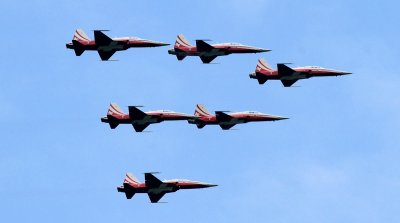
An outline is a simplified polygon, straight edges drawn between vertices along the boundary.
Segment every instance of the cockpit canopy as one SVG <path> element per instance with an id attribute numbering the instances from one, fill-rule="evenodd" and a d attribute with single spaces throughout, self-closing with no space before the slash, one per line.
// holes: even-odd
<path id="1" fill-rule="evenodd" d="M 305 66 L 305 68 L 319 69 L 325 69 L 323 67 L 317 66 Z"/>
<path id="2" fill-rule="evenodd" d="M 118 40 L 144 40 L 138 37 L 118 37 L 113 39 Z"/>
<path id="3" fill-rule="evenodd" d="M 247 111 L 244 113 L 253 114 L 263 114 L 261 112 L 255 111 Z"/>
<path id="4" fill-rule="evenodd" d="M 174 111 L 168 110 L 155 110 L 157 111 L 153 111 L 156 112 L 169 113 L 176 113 Z"/>
<path id="5" fill-rule="evenodd" d="M 238 46 L 243 46 L 243 44 L 237 43 L 218 43 L 214 45 L 223 45 Z"/>
<path id="6" fill-rule="evenodd" d="M 168 182 L 186 182 L 195 183 L 199 181 L 194 181 L 186 179 L 172 179 L 170 180 L 165 181 Z"/>

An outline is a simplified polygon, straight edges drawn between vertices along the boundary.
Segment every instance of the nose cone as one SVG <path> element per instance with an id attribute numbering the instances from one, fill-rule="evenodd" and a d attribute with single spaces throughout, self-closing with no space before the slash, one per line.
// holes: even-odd
<path id="1" fill-rule="evenodd" d="M 272 120 L 275 121 L 284 120 L 289 119 L 289 118 L 278 116 L 271 116 Z"/>
<path id="2" fill-rule="evenodd" d="M 264 52 L 268 52 L 272 50 L 260 48 L 258 48 L 257 47 L 256 52 L 260 53 Z"/>
<path id="3" fill-rule="evenodd" d="M 329 69 L 327 69 L 327 73 L 328 73 L 333 76 L 335 75 L 336 76 L 347 75 L 352 74 L 351 72 L 339 70 Z"/>
<path id="4" fill-rule="evenodd" d="M 345 71 L 340 71 L 340 75 L 348 75 L 353 73 Z"/>
<path id="5" fill-rule="evenodd" d="M 152 44 L 153 42 L 154 46 L 167 46 L 171 44 L 167 43 L 153 41 Z"/>
<path id="6" fill-rule="evenodd" d="M 202 183 L 198 186 L 201 188 L 206 188 L 219 186 L 217 184 L 203 183 Z"/>

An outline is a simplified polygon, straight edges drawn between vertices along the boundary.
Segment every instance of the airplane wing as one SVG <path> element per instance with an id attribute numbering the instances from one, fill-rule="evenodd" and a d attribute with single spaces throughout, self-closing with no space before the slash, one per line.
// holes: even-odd
<path id="1" fill-rule="evenodd" d="M 202 40 L 196 40 L 196 45 L 197 51 L 202 52 L 209 52 L 215 48 L 211 45 Z"/>
<path id="2" fill-rule="evenodd" d="M 133 128 L 134 128 L 136 132 L 141 132 L 151 124 L 149 123 L 145 123 L 147 124 L 133 124 Z"/>
<path id="3" fill-rule="evenodd" d="M 286 87 L 290 87 L 299 79 L 295 79 L 293 80 L 281 80 L 281 81 L 285 88 Z"/>
<path id="4" fill-rule="evenodd" d="M 113 43 L 113 40 L 102 32 L 97 30 L 94 31 L 95 43 L 98 45 L 109 45 L 112 41 Z"/>
<path id="5" fill-rule="evenodd" d="M 228 122 L 232 120 L 233 118 L 233 117 L 221 111 L 215 111 L 217 121 L 224 122 Z"/>
<path id="6" fill-rule="evenodd" d="M 220 124 L 220 127 L 224 130 L 228 130 L 234 126 L 236 124 Z"/>
<path id="7" fill-rule="evenodd" d="M 149 188 L 156 188 L 160 186 L 160 185 L 164 183 L 163 182 L 157 178 L 151 173 L 145 173 L 145 185 Z"/>
<path id="8" fill-rule="evenodd" d="M 296 72 L 296 71 L 292 69 L 284 64 L 277 64 L 278 72 L 279 75 L 282 76 L 290 76 Z"/>
<path id="9" fill-rule="evenodd" d="M 150 199 L 152 203 L 156 203 L 166 194 L 164 193 L 158 193 L 156 194 L 152 193 L 148 193 L 149 199 Z"/>
<path id="10" fill-rule="evenodd" d="M 114 51 L 107 51 L 107 52 L 100 50 L 98 50 L 99 55 L 102 60 L 107 60 L 117 51 L 112 50 Z"/>
<path id="11" fill-rule="evenodd" d="M 209 63 L 214 60 L 217 56 L 200 56 L 200 60 L 201 59 L 203 63 Z"/>
<path id="12" fill-rule="evenodd" d="M 129 117 L 133 120 L 141 120 L 148 116 L 147 114 L 139 109 L 135 106 L 128 106 L 129 113 Z"/>

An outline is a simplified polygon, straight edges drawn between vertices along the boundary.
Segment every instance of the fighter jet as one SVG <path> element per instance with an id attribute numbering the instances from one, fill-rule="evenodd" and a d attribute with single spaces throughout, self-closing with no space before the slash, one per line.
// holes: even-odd
<path id="1" fill-rule="evenodd" d="M 207 125 L 219 125 L 224 130 L 228 130 L 237 124 L 248 123 L 246 122 L 268 121 L 274 121 L 288 119 L 288 118 L 266 114 L 254 111 L 248 111 L 232 113 L 227 113 L 223 111 L 215 111 L 215 115 L 210 114 L 203 104 L 197 104 L 194 115 L 197 117 L 187 120 L 191 124 L 196 124 L 199 129 L 200 129 Z"/>
<path id="2" fill-rule="evenodd" d="M 218 185 L 201 182 L 182 179 L 178 179 L 162 181 L 157 178 L 151 173 L 145 173 L 145 183 L 139 182 L 131 173 L 127 173 L 124 181 L 122 186 L 117 187 L 118 192 L 122 192 L 125 193 L 127 199 L 131 199 L 135 193 L 147 193 L 152 204 L 153 203 L 157 203 L 166 193 L 170 193 L 175 192 L 180 189 L 193 189 L 213 187 Z"/>
<path id="3" fill-rule="evenodd" d="M 259 84 L 264 84 L 268 80 L 281 80 L 282 84 L 286 87 L 291 87 L 294 83 L 300 79 L 307 79 L 313 77 L 336 76 L 347 75 L 352 73 L 349 72 L 330 69 L 320 67 L 316 66 L 307 66 L 303 67 L 291 68 L 282 63 L 277 64 L 277 70 L 273 70 L 269 64 L 263 59 L 259 59 L 256 68 L 255 72 L 250 74 L 250 78 L 258 80 Z"/>
<path id="4" fill-rule="evenodd" d="M 168 110 L 161 110 L 144 112 L 138 109 L 139 106 L 128 106 L 129 110 L 129 114 L 124 113 L 117 104 L 111 103 L 108 110 L 107 115 L 101 118 L 101 121 L 105 123 L 109 123 L 111 129 L 115 129 L 119 124 L 132 124 L 136 132 L 141 132 L 147 127 L 151 124 L 158 123 L 165 121 L 182 120 L 186 120 L 194 118 L 194 116 L 186 114 L 176 112 Z"/>
<path id="5" fill-rule="evenodd" d="M 246 46 L 238 43 L 225 43 L 215 44 L 211 45 L 205 42 L 205 40 L 196 40 L 196 46 L 191 45 L 186 39 L 183 35 L 178 35 L 173 49 L 168 50 L 168 53 L 176 56 L 178 60 L 183 60 L 187 56 L 199 56 L 203 63 L 209 63 L 214 60 L 218 56 L 223 56 L 235 53 L 237 54 L 242 53 L 258 53 L 271 51 L 267 49 L 258 48 L 250 46 Z"/>
<path id="6" fill-rule="evenodd" d="M 75 51 L 76 56 L 80 56 L 86 50 L 95 50 L 99 53 L 101 60 L 105 61 L 109 59 L 116 51 L 126 50 L 132 47 L 154 47 L 170 45 L 171 44 L 149 40 L 143 39 L 136 37 L 132 37 L 110 38 L 101 31 L 108 31 L 106 30 L 94 30 L 94 40 L 91 40 L 85 33 L 82 29 L 77 29 L 74 34 L 72 42 L 66 44 L 66 47 Z"/>

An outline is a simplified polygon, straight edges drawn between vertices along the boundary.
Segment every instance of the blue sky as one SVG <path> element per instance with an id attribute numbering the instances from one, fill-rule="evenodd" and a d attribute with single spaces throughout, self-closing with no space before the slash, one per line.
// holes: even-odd
<path id="1" fill-rule="evenodd" d="M 3 11 L 0 15 L 3 33 L 0 38 L 3 44 L 0 71 L 0 117 L 2 145 L 0 149 L 0 206 L 2 222 L 130 222 L 135 221 L 162 222 L 288 222 L 400 222 L 400 165 L 398 161 L 400 140 L 399 65 L 399 3 L 395 1 L 357 1 L 353 0 L 321 1 L 243 1 L 164 1 L 86 1 L 82 2 L 60 1 L 1 1 Z M 198 58 L 190 57 L 181 62 L 167 53 L 168 47 L 129 50 L 113 55 L 119 62 L 100 62 L 96 52 L 86 52 L 79 58 L 64 46 L 70 41 L 76 28 L 84 28 L 92 37 L 91 29 L 111 29 L 110 36 L 135 36 L 173 43 L 177 34 L 182 33 L 192 42 L 198 38 L 211 39 L 215 42 L 237 42 L 272 49 L 270 53 L 221 57 L 216 59 L 217 65 L 203 65 Z M 211 110 L 255 110 L 291 118 L 280 122 L 238 125 L 235 131 L 222 131 L 216 126 L 208 126 L 200 130 L 183 122 L 166 122 L 148 127 L 151 133 L 136 134 L 130 126 L 120 126 L 114 131 L 100 121 L 111 101 L 116 102 L 124 109 L 129 105 L 146 105 L 145 110 L 164 109 L 192 113 L 196 103 L 203 103 Z M 133 172 L 141 181 L 145 171 L 160 171 L 160 179 L 183 178 L 218 183 L 220 187 L 191 191 L 180 191 L 163 197 L 167 204 L 151 205 L 146 195 L 140 194 L 129 200 L 116 191 L 127 171 Z M 292 62 L 293 66 L 316 65 L 354 72 L 351 76 L 300 80 L 297 88 L 283 88 L 279 82 L 269 82 L 261 87 L 248 76 L 261 56 L 271 63 Z"/>

